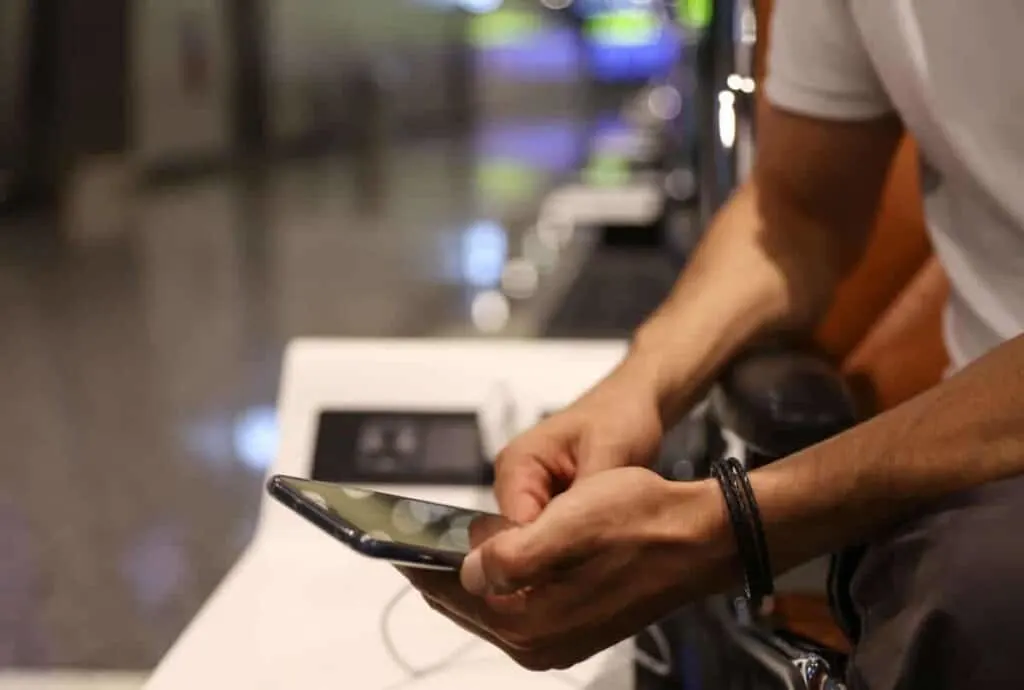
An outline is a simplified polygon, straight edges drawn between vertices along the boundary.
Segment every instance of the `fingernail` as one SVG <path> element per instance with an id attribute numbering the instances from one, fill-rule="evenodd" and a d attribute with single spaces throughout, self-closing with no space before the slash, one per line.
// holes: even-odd
<path id="1" fill-rule="evenodd" d="M 463 563 L 460 574 L 463 587 L 470 593 L 479 596 L 483 596 L 487 591 L 487 580 L 482 565 L 482 558 L 479 550 L 474 550 L 467 555 Z"/>

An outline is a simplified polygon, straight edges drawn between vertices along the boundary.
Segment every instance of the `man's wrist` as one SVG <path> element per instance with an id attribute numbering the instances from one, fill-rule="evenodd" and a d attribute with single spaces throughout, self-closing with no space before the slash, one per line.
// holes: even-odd
<path id="1" fill-rule="evenodd" d="M 727 508 L 716 481 L 708 479 L 694 482 L 680 482 L 665 480 L 662 515 L 650 536 L 651 541 L 669 541 L 679 559 L 679 566 L 686 573 L 697 567 L 706 577 L 708 593 L 743 583 L 743 572 Z"/>
<path id="2" fill-rule="evenodd" d="M 630 349 L 627 357 L 616 370 L 616 374 L 624 377 L 649 393 L 660 404 L 663 398 L 670 394 L 671 382 L 667 375 L 661 353 L 651 350 L 640 350 L 634 344 Z"/>
<path id="3" fill-rule="evenodd" d="M 678 338 L 672 338 L 663 325 L 656 320 L 652 320 L 638 329 L 632 342 L 628 356 L 620 368 L 629 376 L 642 380 L 656 401 L 663 425 L 668 428 L 674 425 L 696 403 L 704 383 L 698 353 L 678 342 Z"/>

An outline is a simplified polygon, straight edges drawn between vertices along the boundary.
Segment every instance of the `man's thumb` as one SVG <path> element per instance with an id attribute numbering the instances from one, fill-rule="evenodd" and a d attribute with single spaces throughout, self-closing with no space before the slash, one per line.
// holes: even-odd
<path id="1" fill-rule="evenodd" d="M 538 539 L 537 522 L 530 525 L 508 529 L 496 535 L 468 554 L 463 563 L 460 574 L 463 587 L 469 592 L 480 596 L 512 594 L 526 587 L 538 584 L 546 578 L 553 562 L 550 550 L 543 547 L 543 542 Z"/>

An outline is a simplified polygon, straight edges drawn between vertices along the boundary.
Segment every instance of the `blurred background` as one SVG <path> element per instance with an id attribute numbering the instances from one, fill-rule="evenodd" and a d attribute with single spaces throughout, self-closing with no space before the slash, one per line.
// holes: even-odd
<path id="1" fill-rule="evenodd" d="M 0 403 L 0 681 L 28 689 L 40 670 L 67 670 L 66 688 L 93 678 L 98 687 L 138 687 L 226 572 L 254 531 L 263 475 L 276 450 L 275 400 L 283 347 L 295 336 L 624 338 L 665 295 L 711 210 L 749 160 L 744 98 L 754 86 L 737 68 L 733 43 L 747 31 L 740 3 L 678 0 L 672 7 L 641 0 L 1 0 L 0 5 L 0 381 L 8 391 Z M 573 214 L 611 207 L 611 220 Z"/>

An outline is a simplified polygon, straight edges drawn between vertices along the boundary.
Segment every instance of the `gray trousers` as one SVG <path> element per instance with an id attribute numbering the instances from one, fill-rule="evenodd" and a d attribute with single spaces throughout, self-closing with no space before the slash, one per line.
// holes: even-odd
<path id="1" fill-rule="evenodd" d="M 849 589 L 861 624 L 860 638 L 850 662 L 848 677 L 851 690 L 944 690 L 949 689 L 1024 690 L 1024 477 L 1017 477 L 951 497 L 869 546 L 856 569 Z"/>

